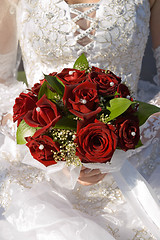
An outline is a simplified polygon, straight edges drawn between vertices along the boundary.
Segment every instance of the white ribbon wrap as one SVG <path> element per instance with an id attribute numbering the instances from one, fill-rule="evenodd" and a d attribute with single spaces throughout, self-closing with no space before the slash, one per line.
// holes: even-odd
<path id="1" fill-rule="evenodd" d="M 146 227 L 150 230 L 157 239 L 158 240 L 160 237 L 160 205 L 158 200 L 155 194 L 150 186 L 140 173 L 126 160 L 123 164 L 120 170 L 112 173 L 116 181 L 118 186 L 126 199 L 130 203 L 137 215 L 141 220 Z"/>
<path id="2" fill-rule="evenodd" d="M 130 204 L 134 210 L 137 215 L 143 223 L 154 235 L 158 240 L 160 237 L 160 205 L 159 201 L 156 196 L 151 187 L 145 179 L 127 159 L 133 154 L 133 150 L 129 150 L 125 152 L 121 150 L 116 150 L 112 158 L 111 163 L 92 163 L 82 164 L 86 167 L 92 169 L 100 169 L 102 173 L 111 173 L 115 180 L 122 193 L 126 199 Z M 67 168 L 64 162 L 60 162 L 53 166 L 45 167 L 41 164 L 33 159 L 29 152 L 24 159 L 23 162 L 24 163 L 40 168 L 46 172 L 46 176 L 56 182 L 59 186 L 64 187 L 69 189 L 73 189 L 77 181 L 81 168 L 79 167 L 71 166 Z M 151 142 L 147 144 L 151 144 Z"/>

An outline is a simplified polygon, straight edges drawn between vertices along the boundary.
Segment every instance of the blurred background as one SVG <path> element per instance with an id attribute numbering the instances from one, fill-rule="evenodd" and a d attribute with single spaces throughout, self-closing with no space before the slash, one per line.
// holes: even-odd
<path id="1" fill-rule="evenodd" d="M 145 52 L 142 64 L 141 75 L 140 74 L 140 79 L 147 81 L 153 82 L 153 78 L 156 74 L 156 69 L 155 60 L 153 56 L 153 52 L 152 47 L 151 37 L 149 36 Z"/>

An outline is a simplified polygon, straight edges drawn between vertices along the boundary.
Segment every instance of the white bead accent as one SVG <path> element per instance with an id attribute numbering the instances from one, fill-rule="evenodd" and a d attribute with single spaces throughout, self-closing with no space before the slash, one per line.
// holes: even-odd
<path id="1" fill-rule="evenodd" d="M 76 71 L 69 71 L 68 74 L 71 75 Z"/>
<path id="2" fill-rule="evenodd" d="M 44 145 L 41 144 L 39 147 L 40 150 L 43 150 L 44 149 Z"/>
<path id="3" fill-rule="evenodd" d="M 137 134 L 135 132 L 131 132 L 131 135 L 134 136 Z"/>
<path id="4" fill-rule="evenodd" d="M 85 99 L 80 99 L 80 101 L 82 104 L 86 104 L 87 102 L 87 100 Z"/>
<path id="5" fill-rule="evenodd" d="M 37 107 L 36 110 L 38 112 L 40 112 L 40 107 Z"/>
<path id="6" fill-rule="evenodd" d="M 110 86 L 114 86 L 114 82 L 110 82 Z"/>

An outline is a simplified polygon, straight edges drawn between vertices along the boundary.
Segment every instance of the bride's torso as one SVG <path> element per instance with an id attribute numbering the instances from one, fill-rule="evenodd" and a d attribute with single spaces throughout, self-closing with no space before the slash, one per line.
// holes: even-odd
<path id="1" fill-rule="evenodd" d="M 148 0 L 101 0 L 97 3 L 79 4 L 68 5 L 64 0 L 34 0 L 30 1 L 26 0 L 21 0 L 18 7 L 18 30 L 23 59 L 27 77 L 29 84 L 36 82 L 43 77 L 43 73 L 49 73 L 55 71 L 59 71 L 65 67 L 72 67 L 74 62 L 81 53 L 85 53 L 90 64 L 102 68 L 106 68 L 121 76 L 123 81 L 127 81 L 127 84 L 131 86 L 132 91 L 136 92 L 137 84 L 141 67 L 141 63 L 144 53 L 145 45 L 148 37 L 149 29 L 150 7 Z"/>

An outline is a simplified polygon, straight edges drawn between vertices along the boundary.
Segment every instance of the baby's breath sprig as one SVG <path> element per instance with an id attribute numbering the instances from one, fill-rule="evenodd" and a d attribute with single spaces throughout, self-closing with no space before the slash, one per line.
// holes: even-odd
<path id="1" fill-rule="evenodd" d="M 100 121 L 104 123 L 107 123 L 108 121 L 108 114 L 106 114 L 102 113 L 100 116 Z"/>
<path id="2" fill-rule="evenodd" d="M 88 69 L 87 68 L 85 72 L 87 73 L 90 73 L 92 68 L 90 66 Z"/>
<path id="3" fill-rule="evenodd" d="M 72 119 L 76 121 L 81 120 L 81 118 L 76 116 Z"/>
<path id="4" fill-rule="evenodd" d="M 76 132 L 73 130 L 57 129 L 53 129 L 52 133 L 53 141 L 56 141 L 60 143 L 60 151 L 58 152 L 54 152 L 54 160 L 58 162 L 59 161 L 65 161 L 67 166 L 71 165 L 80 166 L 82 165 L 80 160 L 76 155 L 76 148 L 77 146 L 75 142 L 74 144 L 74 140 L 76 136 Z"/>

